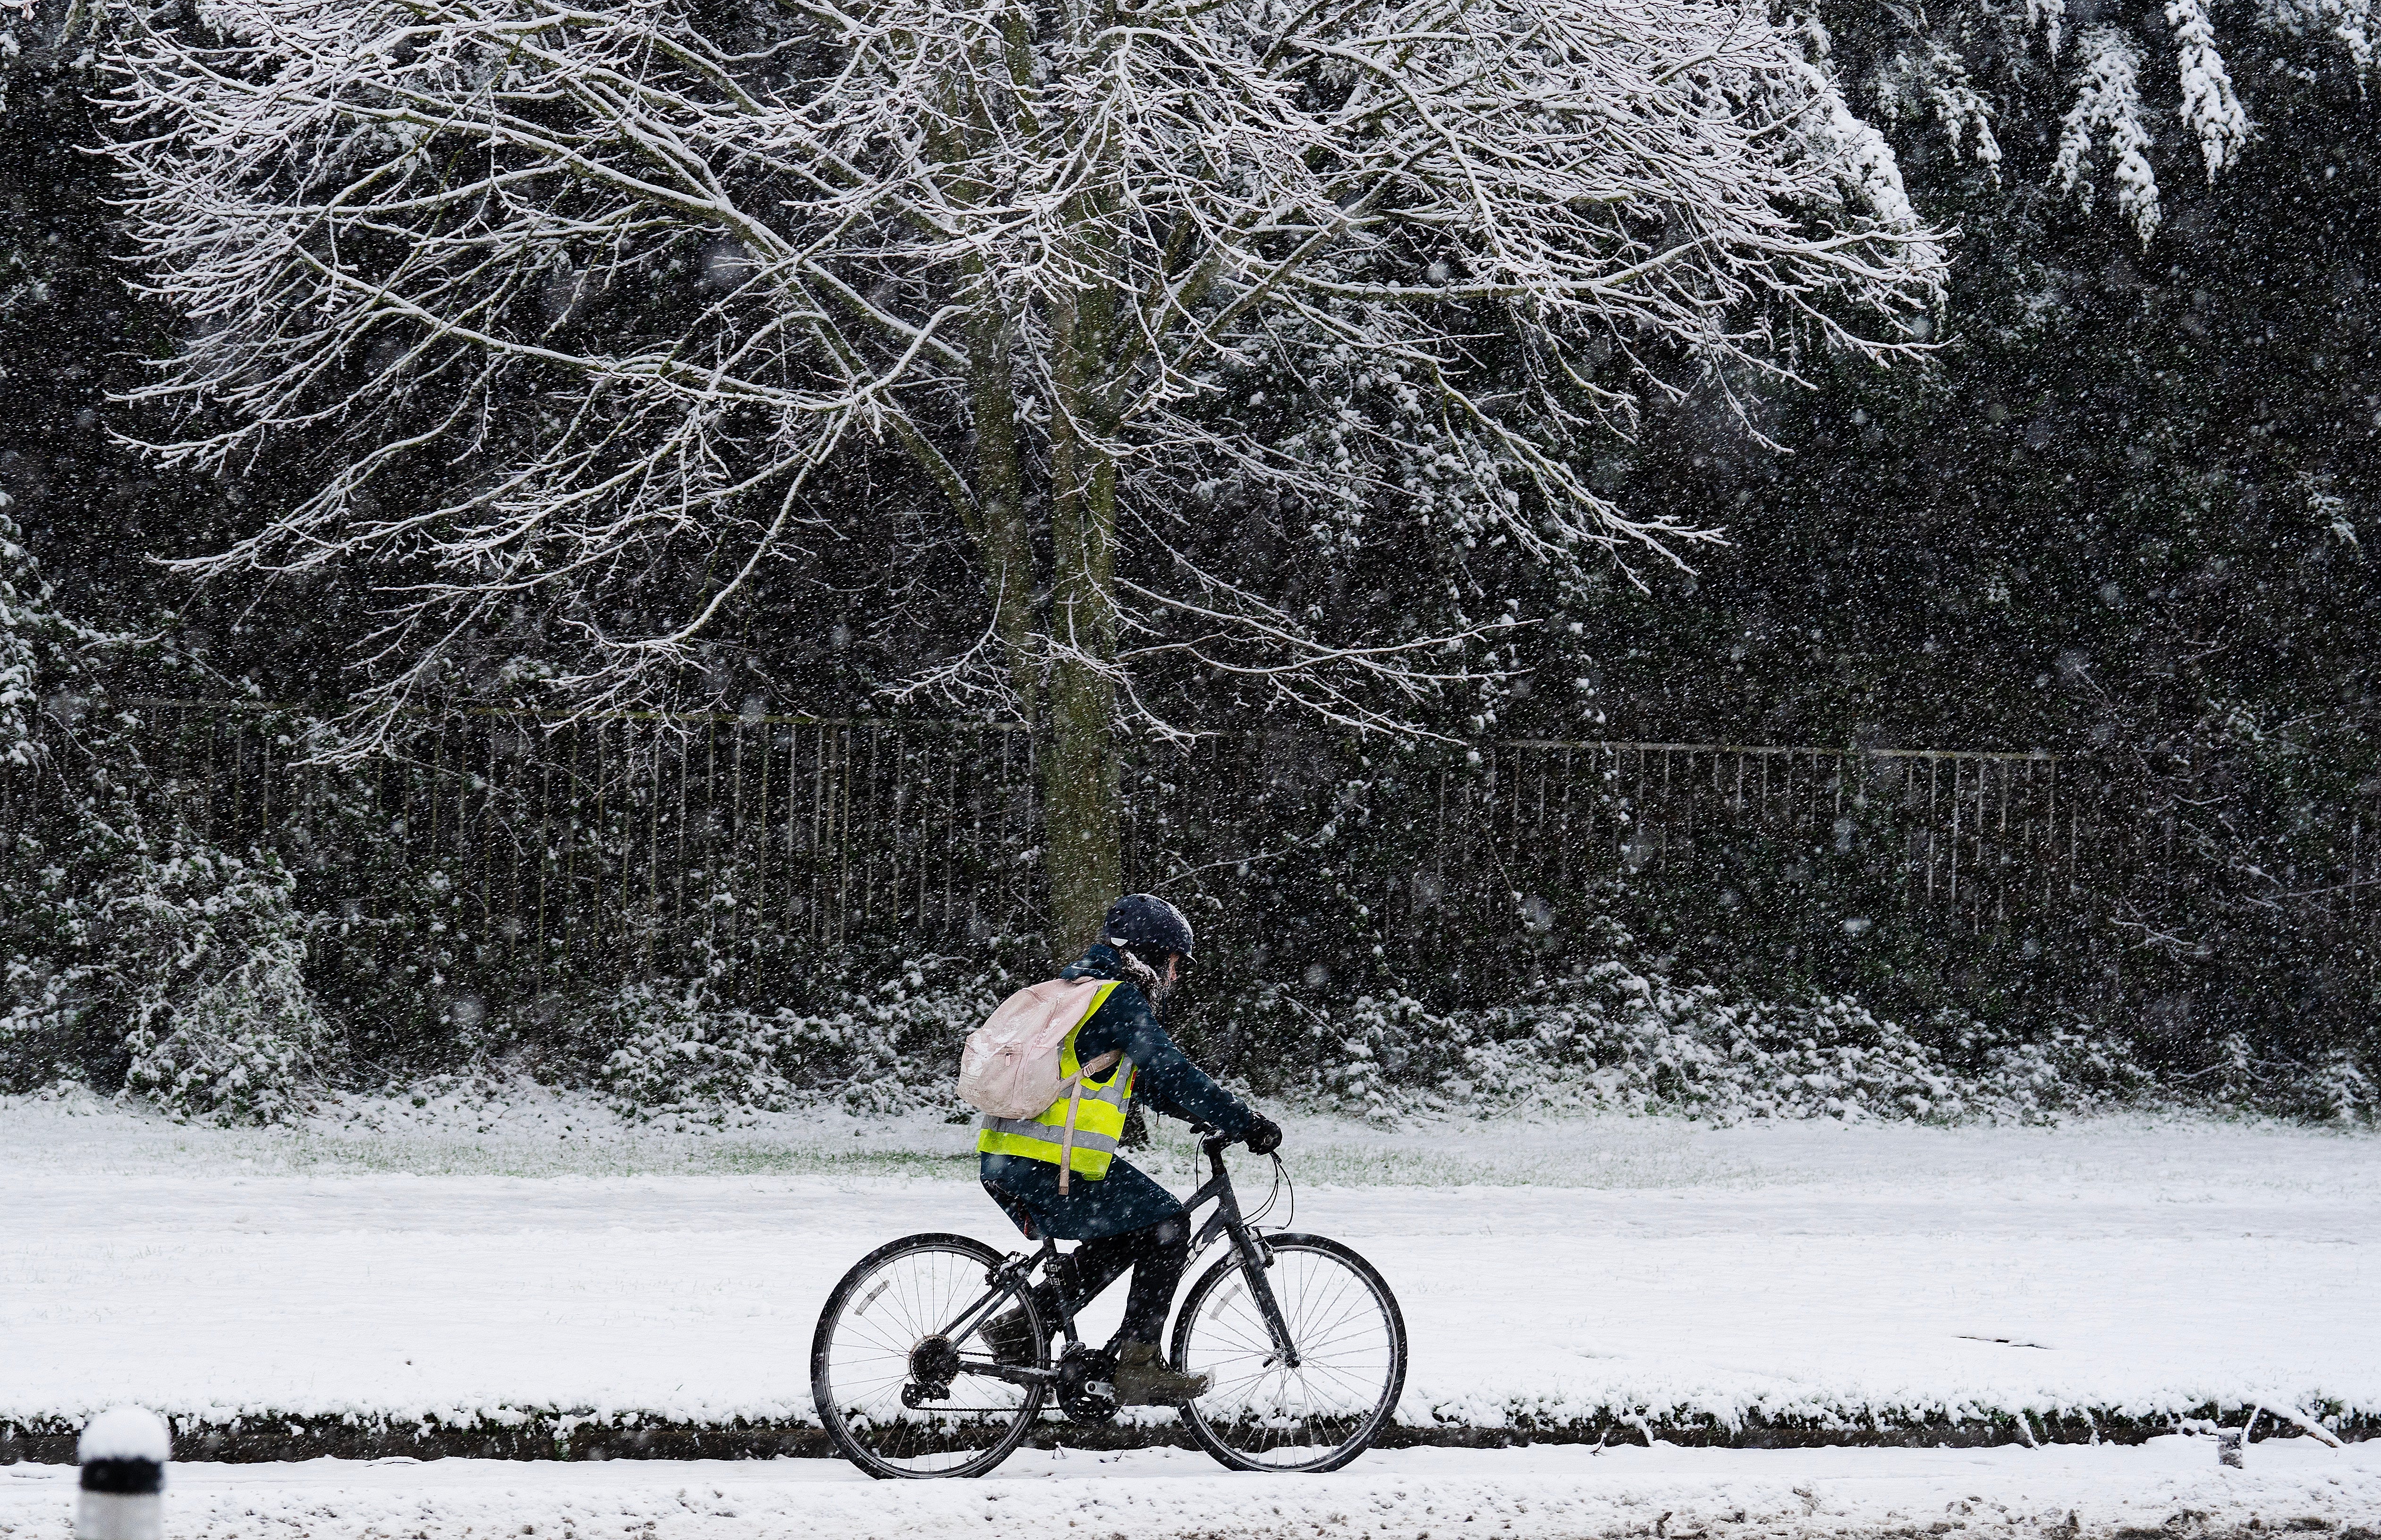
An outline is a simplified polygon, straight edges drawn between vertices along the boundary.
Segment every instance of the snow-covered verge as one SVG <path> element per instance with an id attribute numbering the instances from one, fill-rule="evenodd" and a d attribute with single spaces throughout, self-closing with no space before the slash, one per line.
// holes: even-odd
<path id="1" fill-rule="evenodd" d="M 2381 1424 L 2381 1336 L 2364 1328 L 2381 1284 L 2381 1139 L 2286 1125 L 2112 1117 L 2053 1128 L 1774 1122 L 1722 1127 L 1663 1118 L 1417 1119 L 1399 1127 L 1293 1115 L 1286 1154 L 1299 1181 L 1294 1227 L 1344 1239 L 1381 1265 L 1404 1304 L 1414 1352 L 1400 1423 L 1410 1434 L 1735 1440 L 2137 1436 L 2191 1417 L 2240 1421 L 2253 1403 L 2302 1407 L 2355 1434 Z M 0 1250 L 0 1432 L 63 1434 L 102 1406 L 134 1399 L 173 1416 L 183 1438 L 226 1433 L 226 1456 L 282 1451 L 291 1422 L 349 1428 L 527 1431 L 545 1453 L 635 1450 L 629 1433 L 799 1431 L 810 1424 L 806 1351 L 818 1307 L 836 1277 L 873 1243 L 925 1228 L 1012 1240 L 974 1183 L 968 1130 L 922 1118 L 757 1117 L 737 1129 L 623 1124 L 594 1102 L 525 1090 L 510 1100 L 379 1106 L 280 1131 L 201 1129 L 87 1101 L 0 1101 L 0 1183 L 9 1194 L 9 1246 Z M 1189 1146 L 1172 1131 L 1139 1161 L 1179 1190 L 1190 1175 Z M 1245 1199 L 1262 1196 L 1263 1167 L 1241 1167 Z"/>
<path id="2" fill-rule="evenodd" d="M 1811 1537 L 1930 1534 L 2069 1540 L 2160 1540 L 2299 1532 L 2369 1540 L 2381 1511 L 2381 1443 L 2327 1451 L 2304 1439 L 2253 1445 L 2245 1470 L 2219 1470 L 2209 1440 L 2170 1436 L 2140 1448 L 1759 1451 L 1552 1448 L 1492 1451 L 1422 1449 L 1372 1453 L 1343 1473 L 1323 1477 L 1229 1475 L 1185 1450 L 1021 1452 L 990 1478 L 968 1483 L 873 1483 L 829 1461 L 665 1461 L 565 1465 L 464 1461 L 177 1466 L 171 1474 L 165 1533 L 175 1540 L 326 1540 L 556 1534 L 641 1540 L 729 1540 L 798 1533 L 822 1540 L 924 1540 L 1018 1533 L 1264 1539 L 1338 1534 L 1392 1540 L 1459 1537 Z M 54 1466 L 0 1471 L 0 1537 L 61 1540 L 70 1533 L 71 1477 Z"/>

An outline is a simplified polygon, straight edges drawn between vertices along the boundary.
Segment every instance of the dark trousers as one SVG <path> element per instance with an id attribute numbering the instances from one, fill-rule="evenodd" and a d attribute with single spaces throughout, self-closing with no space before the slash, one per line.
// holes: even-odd
<path id="1" fill-rule="evenodd" d="M 1117 1341 L 1158 1342 L 1188 1259 L 1190 1235 L 1187 1215 L 1177 1214 L 1153 1225 L 1082 1242 L 1057 1268 L 1072 1307 L 1078 1312 L 1128 1271 L 1132 1275 Z M 1056 1335 L 1057 1301 L 1051 1281 L 1036 1286 L 1036 1299 Z"/>

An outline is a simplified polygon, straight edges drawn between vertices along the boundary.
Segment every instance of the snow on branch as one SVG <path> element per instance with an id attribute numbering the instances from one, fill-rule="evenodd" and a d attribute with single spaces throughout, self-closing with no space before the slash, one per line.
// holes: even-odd
<path id="1" fill-rule="evenodd" d="M 2155 233 L 2161 219 L 2158 188 L 2146 154 L 2152 140 L 2144 125 L 2138 80 L 2141 50 L 2121 29 L 2103 25 L 2085 31 L 2079 41 L 2080 74 L 2075 101 L 2064 116 L 2053 176 L 2063 190 L 2074 193 L 2087 211 L 2094 205 L 2095 187 L 2085 167 L 2098 142 L 2111 165 L 2118 207 L 2145 244 Z"/>
<path id="2" fill-rule="evenodd" d="M 2029 30 L 2039 28 L 2044 33 L 2047 51 L 2054 60 L 2059 53 L 2066 13 L 2066 0 L 2026 0 L 2026 24 Z"/>
<path id="3" fill-rule="evenodd" d="M 1921 53 L 1904 49 L 1880 70 L 1875 86 L 1880 113 L 1894 124 L 1931 115 L 1941 126 L 1955 155 L 1960 153 L 1964 141 L 1972 134 L 1974 158 L 1998 182 L 2002 150 L 1992 129 L 1993 106 L 1972 85 L 1966 65 L 1954 51 L 1930 40 Z"/>
<path id="4" fill-rule="evenodd" d="M 2371 69 L 2375 55 L 2373 0 L 2258 0 L 2258 18 L 2267 31 L 2289 37 L 2326 36 L 2338 43 L 2360 76 Z"/>
<path id="5" fill-rule="evenodd" d="M 2203 0 L 2166 0 L 2165 17 L 2175 36 L 2183 123 L 2201 145 L 2210 183 L 2237 158 L 2251 134 L 2248 116 L 2234 89 L 2228 68 L 2216 45 L 2214 29 Z"/>
<path id="6" fill-rule="evenodd" d="M 1850 205 L 1865 210 L 1887 228 L 1915 232 L 1923 227 L 1908 198 L 1894 152 L 1875 128 L 1851 111 L 1839 88 L 1830 63 L 1831 38 L 1814 14 L 1803 22 L 1808 50 L 1798 70 L 1807 95 L 1801 127 L 1813 143 L 1825 146 L 1839 165 L 1845 197 Z M 1911 254 L 1920 263 L 1940 261 L 1939 249 Z"/>

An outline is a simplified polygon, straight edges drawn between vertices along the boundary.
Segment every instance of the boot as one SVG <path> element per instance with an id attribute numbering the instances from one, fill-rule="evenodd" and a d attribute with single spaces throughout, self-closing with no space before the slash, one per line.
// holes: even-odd
<path id="1" fill-rule="evenodd" d="M 1119 1406 L 1182 1406 L 1207 1391 L 1210 1376 L 1176 1371 L 1163 1362 L 1154 1342 L 1121 1341 L 1115 1350 L 1117 1366 L 1112 1380 Z"/>
<path id="2" fill-rule="evenodd" d="M 988 1350 L 994 1363 L 1005 1366 L 1029 1366 L 1033 1361 L 1032 1332 L 1022 1307 L 1015 1307 L 983 1324 L 977 1333 Z"/>

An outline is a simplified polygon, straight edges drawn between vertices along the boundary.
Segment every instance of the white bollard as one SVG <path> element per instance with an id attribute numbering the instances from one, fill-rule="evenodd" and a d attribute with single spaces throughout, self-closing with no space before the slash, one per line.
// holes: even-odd
<path id="1" fill-rule="evenodd" d="M 77 1445 L 80 1479 L 75 1525 L 76 1540 L 162 1540 L 162 1494 L 170 1451 L 170 1436 L 164 1423 L 153 1412 L 136 1406 L 119 1406 L 101 1413 L 88 1424 Z"/>
<path id="2" fill-rule="evenodd" d="M 2219 1466 L 2237 1469 L 2244 1467 L 2245 1429 L 2240 1430 L 2219 1430 L 2216 1436 Z"/>

